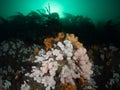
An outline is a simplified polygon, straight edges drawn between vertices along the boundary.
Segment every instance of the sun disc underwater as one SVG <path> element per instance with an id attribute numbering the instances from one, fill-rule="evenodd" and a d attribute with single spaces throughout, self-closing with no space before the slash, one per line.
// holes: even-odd
<path id="1" fill-rule="evenodd" d="M 48 8 L 48 4 L 50 7 L 50 12 L 52 13 L 57 12 L 59 14 L 60 18 L 63 18 L 64 17 L 63 13 L 63 9 L 61 5 L 58 3 L 54 1 L 55 2 L 49 1 L 48 1 L 44 3 L 42 7 L 43 9 Z M 47 11 L 46 14 L 48 14 Z"/>

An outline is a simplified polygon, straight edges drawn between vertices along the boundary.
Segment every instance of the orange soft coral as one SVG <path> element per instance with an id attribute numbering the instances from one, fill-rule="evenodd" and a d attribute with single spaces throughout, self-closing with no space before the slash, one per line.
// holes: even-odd
<path id="1" fill-rule="evenodd" d="M 66 36 L 63 34 L 65 33 L 61 32 L 59 34 L 58 32 L 58 37 L 62 39 Z"/>
<path id="2" fill-rule="evenodd" d="M 58 42 L 58 41 L 62 41 L 65 37 L 65 34 L 62 32 L 58 33 L 58 36 L 55 38 L 48 38 L 44 39 L 44 43 L 46 47 L 46 50 L 50 50 L 48 49 L 52 48 L 53 45 L 52 44 L 53 41 Z M 66 35 L 66 39 L 70 40 L 72 42 L 73 46 L 75 46 L 77 48 L 83 47 L 83 44 L 78 41 L 78 37 L 77 37 L 73 34 L 68 34 L 68 32 Z"/>
<path id="3" fill-rule="evenodd" d="M 58 36 L 55 38 L 48 38 L 44 39 L 44 42 L 46 50 L 50 50 L 48 49 L 52 48 L 53 44 L 52 45 L 53 41 L 56 41 L 57 42 L 62 40 L 65 36 L 63 32 L 58 33 Z"/>
<path id="4" fill-rule="evenodd" d="M 89 48 L 88 53 L 89 59 L 90 57 L 93 61 L 94 59 L 93 51 L 94 50 L 90 49 Z"/>
<path id="5" fill-rule="evenodd" d="M 77 37 L 73 34 L 68 34 L 67 32 L 66 37 L 66 39 L 70 40 L 72 42 L 73 46 L 75 46 L 77 48 L 83 47 L 83 44 L 78 41 L 78 37 Z"/>
<path id="6" fill-rule="evenodd" d="M 48 38 L 44 39 L 44 43 L 53 43 L 51 42 L 55 39 L 51 37 L 52 38 Z"/>
<path id="7" fill-rule="evenodd" d="M 66 84 L 62 84 L 60 88 L 60 90 L 76 90 L 76 86 L 74 85 L 68 84 L 70 83 L 64 83 Z"/>
<path id="8" fill-rule="evenodd" d="M 80 77 L 80 83 L 81 85 L 85 85 L 85 81 L 83 77 Z"/>
<path id="9" fill-rule="evenodd" d="M 48 38 L 44 39 L 44 42 L 46 50 L 50 50 L 48 49 L 52 48 L 53 44 L 52 46 L 53 39 L 54 41 L 54 38 Z"/>
<path id="10" fill-rule="evenodd" d="M 79 42 L 74 42 L 73 45 L 74 46 L 77 48 L 79 48 L 83 47 L 83 44 Z"/>
<path id="11" fill-rule="evenodd" d="M 7 90 L 7 88 L 2 87 L 2 90 Z"/>
<path id="12" fill-rule="evenodd" d="M 33 55 L 37 55 L 39 51 L 39 49 L 37 48 L 35 48 L 33 53 L 35 54 Z"/>
<path id="13" fill-rule="evenodd" d="M 91 83 L 84 81 L 86 80 L 82 77 L 80 77 L 80 80 L 79 78 L 81 86 L 83 87 L 90 86 L 91 88 Z M 94 89 L 90 89 L 88 90 L 92 90 Z"/>
<path id="14" fill-rule="evenodd" d="M 61 41 L 65 36 L 66 35 L 62 32 L 59 32 L 57 37 L 55 39 L 56 42 Z"/>
<path id="15" fill-rule="evenodd" d="M 66 37 L 66 39 L 70 40 L 72 42 L 77 42 L 78 41 L 78 37 L 74 37 L 76 36 L 73 34 L 68 34 L 67 32 Z"/>

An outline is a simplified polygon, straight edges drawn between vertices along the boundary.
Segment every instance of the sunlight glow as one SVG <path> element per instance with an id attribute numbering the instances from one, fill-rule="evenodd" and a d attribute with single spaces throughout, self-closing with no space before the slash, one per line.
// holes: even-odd
<path id="1" fill-rule="evenodd" d="M 48 1 L 44 3 L 42 7 L 43 9 L 48 8 L 48 5 L 50 5 L 50 11 L 51 13 L 56 12 L 58 13 L 61 18 L 64 17 L 63 12 L 63 7 L 62 9 L 61 5 L 54 1 L 55 2 L 49 1 Z"/>

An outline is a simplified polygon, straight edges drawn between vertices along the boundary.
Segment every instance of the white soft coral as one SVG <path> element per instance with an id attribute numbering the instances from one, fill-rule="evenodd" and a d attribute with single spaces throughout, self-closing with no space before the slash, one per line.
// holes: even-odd
<path id="1" fill-rule="evenodd" d="M 76 50 L 72 44 L 71 41 L 67 40 L 62 41 L 64 42 L 59 42 L 56 44 L 53 45 L 55 46 L 48 51 L 46 53 L 45 51 L 41 49 L 41 50 L 36 58 L 37 58 L 38 62 L 40 61 L 39 66 L 39 68 L 33 68 L 33 70 L 32 74 L 30 74 L 32 78 L 39 83 L 43 84 L 45 88 L 45 90 L 48 90 L 55 89 L 56 81 L 54 80 L 59 79 L 60 79 L 60 83 L 64 83 L 62 84 L 68 83 L 72 85 L 75 85 L 75 79 L 79 79 L 81 76 L 85 79 L 89 80 L 92 73 L 91 66 L 92 66 L 90 62 L 89 61 L 89 57 L 88 57 L 86 49 L 83 47 L 80 48 Z M 56 76 L 57 69 L 58 70 L 59 70 L 57 74 L 59 74 L 59 77 Z"/>
<path id="2" fill-rule="evenodd" d="M 84 47 L 80 47 L 82 48 L 77 49 L 75 53 L 74 54 L 74 59 L 80 60 L 79 59 L 82 57 L 80 56 L 84 56 L 86 53 L 87 52 L 85 48 Z"/>
<path id="3" fill-rule="evenodd" d="M 54 77 L 56 74 L 56 72 L 58 68 L 58 63 L 55 61 L 51 62 L 48 64 L 48 66 L 50 75 Z"/>
<path id="4" fill-rule="evenodd" d="M 63 60 L 63 55 L 60 50 L 56 49 L 52 49 L 54 50 L 52 51 L 54 56 L 56 56 L 55 60 Z"/>
<path id="5" fill-rule="evenodd" d="M 79 63 L 80 71 L 81 76 L 85 78 L 83 79 L 90 79 L 90 77 L 93 72 L 91 69 L 92 65 L 89 60 L 89 58 L 87 54 L 86 53 L 86 49 L 83 47 L 82 47 L 78 49 L 74 54 L 73 60 L 74 59 Z"/>
<path id="6" fill-rule="evenodd" d="M 52 76 L 44 76 L 42 80 L 42 85 L 43 83 L 46 88 L 46 90 L 52 90 L 50 88 L 54 89 L 55 87 L 56 82 Z"/>
<path id="7" fill-rule="evenodd" d="M 30 90 L 30 86 L 26 83 L 26 81 L 23 82 L 25 83 L 21 85 L 21 90 Z"/>
<path id="8" fill-rule="evenodd" d="M 73 85 L 75 85 L 74 79 L 81 77 L 80 76 L 80 74 L 76 74 L 74 70 L 69 68 L 67 65 L 64 65 L 62 68 L 62 70 L 60 76 L 60 81 L 64 84 L 65 83 L 69 83 Z"/>

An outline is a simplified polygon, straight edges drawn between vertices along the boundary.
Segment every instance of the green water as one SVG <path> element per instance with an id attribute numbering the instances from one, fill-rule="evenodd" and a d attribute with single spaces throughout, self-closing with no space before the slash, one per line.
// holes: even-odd
<path id="1" fill-rule="evenodd" d="M 42 9 L 46 7 L 47 7 L 48 3 L 50 4 L 51 8 L 51 12 L 58 12 L 61 18 L 62 16 L 63 18 L 63 12 L 72 13 L 70 14 L 77 15 L 81 15 L 89 17 L 93 20 L 95 21 L 98 20 L 104 20 L 115 19 L 119 19 L 120 17 L 120 7 L 119 3 L 120 5 L 120 0 L 63 0 L 65 1 L 61 0 L 0 0 L 0 16 L 6 17 L 16 14 L 17 12 L 21 12 L 26 15 L 27 14 L 31 11 L 36 11 L 38 9 Z"/>

